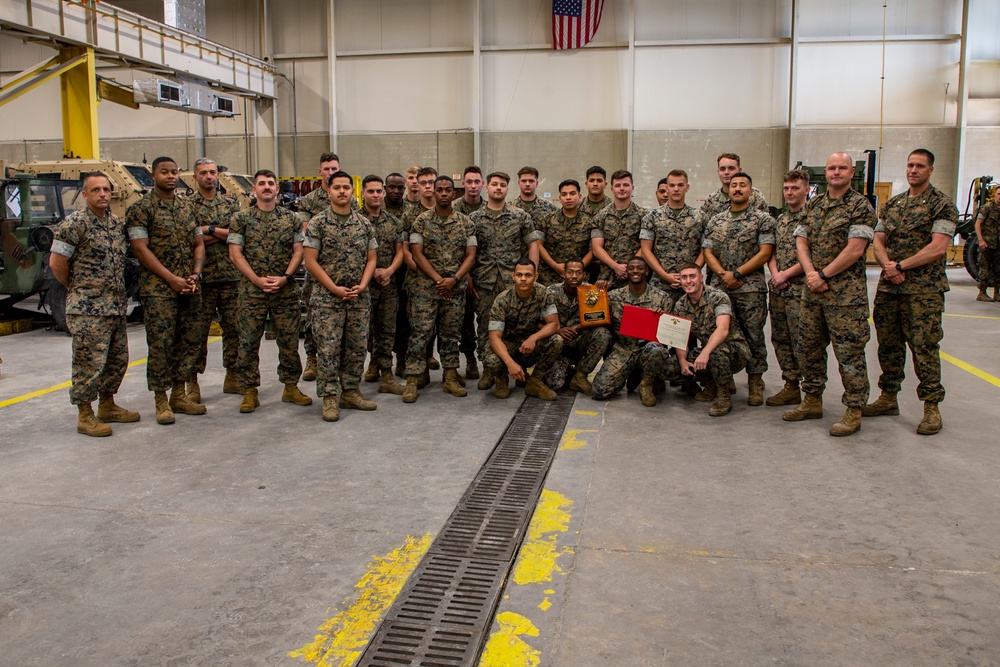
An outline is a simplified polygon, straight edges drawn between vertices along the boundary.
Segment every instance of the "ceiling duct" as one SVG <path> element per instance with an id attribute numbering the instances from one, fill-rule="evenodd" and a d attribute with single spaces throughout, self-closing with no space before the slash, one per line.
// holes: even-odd
<path id="1" fill-rule="evenodd" d="M 158 77 L 160 78 L 138 79 L 133 80 L 133 98 L 136 103 L 165 108 L 171 108 L 213 117 L 231 117 L 236 115 L 237 96 L 222 94 L 216 89 L 207 84 L 177 77 Z"/>

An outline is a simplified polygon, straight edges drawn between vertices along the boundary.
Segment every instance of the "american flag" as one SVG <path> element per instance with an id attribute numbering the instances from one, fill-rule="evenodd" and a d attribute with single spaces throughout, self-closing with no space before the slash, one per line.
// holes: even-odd
<path id="1" fill-rule="evenodd" d="M 591 40 L 598 29 L 605 0 L 553 0 L 552 7 L 552 23 L 553 45 L 554 50 L 581 48 Z"/>

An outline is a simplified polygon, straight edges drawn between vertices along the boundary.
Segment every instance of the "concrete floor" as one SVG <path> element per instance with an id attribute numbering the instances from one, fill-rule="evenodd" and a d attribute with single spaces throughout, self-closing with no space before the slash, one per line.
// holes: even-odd
<path id="1" fill-rule="evenodd" d="M 731 416 L 710 420 L 706 406 L 669 393 L 655 409 L 643 409 L 634 395 L 605 402 L 578 399 L 524 549 L 505 592 L 483 665 L 1000 665 L 1000 484 L 1000 466 L 990 429 L 999 386 L 945 362 L 944 432 L 930 439 L 913 433 L 921 413 L 912 376 L 904 383 L 900 416 L 865 420 L 859 436 L 834 440 L 826 430 L 841 415 L 839 378 L 832 368 L 825 419 L 786 425 L 778 408 L 748 408 L 743 377 Z M 119 402 L 144 414 L 140 424 L 116 426 L 112 439 L 77 436 L 65 388 L 0 409 L 0 665 L 293 665 L 305 662 L 288 654 L 313 641 L 324 621 L 357 606 L 374 584 L 368 572 L 407 542 L 438 531 L 519 405 L 475 390 L 464 400 L 442 394 L 438 374 L 414 406 L 368 391 L 380 405 L 376 413 L 345 411 L 339 424 L 322 423 L 318 404 L 305 408 L 281 403 L 273 342 L 264 342 L 262 406 L 254 415 L 238 415 L 239 397 L 221 394 L 220 343 L 210 346 L 210 370 L 202 382 L 208 416 L 179 416 L 175 426 L 156 426 L 141 364 L 126 377 Z M 977 303 L 971 279 L 952 270 L 943 352 L 999 378 L 1000 304 Z M 69 338 L 56 332 L 40 330 L 0 339 L 0 402 L 65 382 L 69 375 Z M 143 331 L 129 328 L 132 360 L 145 357 Z M 353 652 L 330 650 L 325 664 L 349 664 Z M 867 352 L 873 385 L 878 373 L 874 339 Z M 781 384 L 776 363 L 766 375 L 769 393 Z M 365 628 L 355 625 L 343 631 L 363 643 Z"/>

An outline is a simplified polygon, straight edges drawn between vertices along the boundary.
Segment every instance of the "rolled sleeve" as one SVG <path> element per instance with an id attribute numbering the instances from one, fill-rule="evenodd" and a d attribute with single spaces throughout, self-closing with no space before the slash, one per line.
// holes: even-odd
<path id="1" fill-rule="evenodd" d="M 949 237 L 953 237 L 956 233 L 957 225 L 954 221 L 942 219 L 934 221 L 931 231 L 932 233 L 949 235 Z"/>
<path id="2" fill-rule="evenodd" d="M 758 236 L 758 244 L 761 245 L 772 245 L 772 246 L 776 244 L 776 239 L 774 233 L 763 233 Z"/>
<path id="3" fill-rule="evenodd" d="M 379 245 L 377 241 L 374 237 L 370 239 L 368 246 L 368 251 L 376 250 L 379 246 Z"/>
<path id="4" fill-rule="evenodd" d="M 597 228 L 591 228 L 591 238 L 604 238 L 604 234 L 602 229 Z"/>
<path id="5" fill-rule="evenodd" d="M 644 240 L 655 241 L 655 234 L 654 230 L 642 228 L 639 236 L 640 240 Z"/>
<path id="6" fill-rule="evenodd" d="M 194 235 L 197 236 L 202 236 L 203 234 L 202 227 L 199 225 L 195 225 L 194 230 Z"/>
<path id="7" fill-rule="evenodd" d="M 524 241 L 527 245 L 535 241 L 542 240 L 544 239 L 544 235 L 541 231 L 535 230 L 524 236 Z"/>
<path id="8" fill-rule="evenodd" d="M 293 243 L 304 243 L 305 236 L 303 232 L 299 231 L 294 234 L 293 239 Z"/>
<path id="9" fill-rule="evenodd" d="M 477 237 L 474 235 L 472 235 L 467 238 L 466 247 L 477 247 L 478 245 Z"/>
<path id="10" fill-rule="evenodd" d="M 717 317 L 725 315 L 733 316 L 733 311 L 731 305 L 725 303 L 721 303 L 716 305 L 714 309 L 715 316 Z"/>
<path id="11" fill-rule="evenodd" d="M 809 238 L 809 230 L 807 226 L 801 225 L 797 225 L 793 232 L 793 236 L 796 237 Z"/>
<path id="12" fill-rule="evenodd" d="M 702 238 L 701 247 L 706 249 L 710 249 L 710 250 L 714 248 L 714 244 L 711 238 L 707 236 Z"/>
<path id="13" fill-rule="evenodd" d="M 75 246 L 60 240 L 54 240 L 51 247 L 51 252 L 64 256 L 68 258 L 72 258 L 76 250 Z"/>
<path id="14" fill-rule="evenodd" d="M 149 234 L 147 228 L 139 226 L 137 227 L 128 227 L 128 235 L 130 240 L 147 239 L 149 238 Z"/>
<path id="15" fill-rule="evenodd" d="M 306 236 L 303 243 L 304 247 L 313 249 L 320 250 L 322 245 L 321 239 L 311 236 Z M 230 234 L 230 238 L 233 236 Z"/>
<path id="16" fill-rule="evenodd" d="M 549 304 L 543 309 L 542 314 L 543 319 L 548 317 L 552 315 L 558 315 L 558 310 L 555 304 Z"/>
<path id="17" fill-rule="evenodd" d="M 244 235 L 230 231 L 228 235 L 227 240 L 228 244 L 237 245 L 243 247 L 245 243 Z"/>
<path id="18" fill-rule="evenodd" d="M 887 233 L 887 229 L 884 220 L 879 219 L 874 229 L 874 233 Z"/>
<path id="19" fill-rule="evenodd" d="M 871 241 L 874 239 L 874 231 L 872 227 L 867 225 L 860 224 L 856 225 L 850 225 L 848 233 L 848 238 L 862 238 Z"/>
<path id="20" fill-rule="evenodd" d="M 502 321 L 489 320 L 488 331 L 496 331 L 503 332 L 505 329 L 505 323 Z"/>
<path id="21" fill-rule="evenodd" d="M 412 245 L 423 245 L 424 241 L 422 234 L 415 232 L 411 232 L 409 242 Z"/>

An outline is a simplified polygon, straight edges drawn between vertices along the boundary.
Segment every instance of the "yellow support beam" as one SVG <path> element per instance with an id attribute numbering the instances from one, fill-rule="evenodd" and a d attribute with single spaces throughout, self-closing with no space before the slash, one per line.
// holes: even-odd
<path id="1" fill-rule="evenodd" d="M 60 54 L 22 72 L 0 87 L 0 105 L 5 104 L 38 87 L 82 63 L 86 60 L 86 54 L 64 59 Z"/>
<path id="2" fill-rule="evenodd" d="M 84 59 L 79 65 L 62 73 L 60 77 L 64 152 L 64 156 L 85 159 L 99 159 L 98 118 L 97 111 L 98 99 L 94 50 L 90 47 L 62 49 L 61 54 L 64 60 L 70 60 L 82 55 Z"/>

